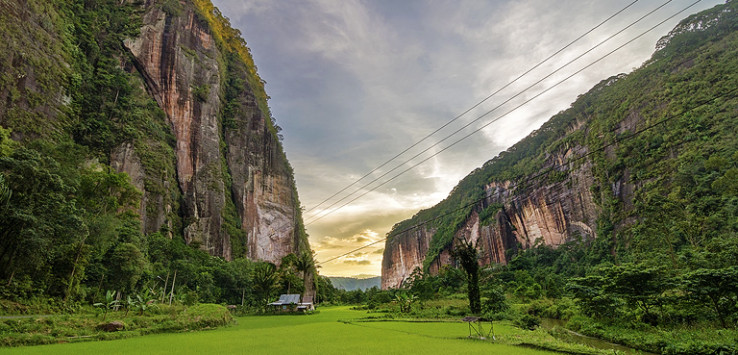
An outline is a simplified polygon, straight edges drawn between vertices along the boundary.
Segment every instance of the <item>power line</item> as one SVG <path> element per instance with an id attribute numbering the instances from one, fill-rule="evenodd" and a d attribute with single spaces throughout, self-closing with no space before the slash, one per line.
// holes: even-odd
<path id="1" fill-rule="evenodd" d="M 486 97 L 429 134 L 402 151 L 353 182 L 306 211 L 308 213 L 355 185 L 360 181 L 369 176 L 415 147 L 457 120 L 464 116 L 500 92 L 516 82 L 551 59 L 606 23 L 610 20 L 626 10 L 640 0 L 635 0 L 597 25 L 575 39 L 563 47 L 523 73 L 510 82 L 495 91 Z M 669 0 L 663 6 L 673 0 Z"/>
<path id="2" fill-rule="evenodd" d="M 557 167 L 562 167 L 567 165 L 571 165 L 596 153 L 603 151 L 611 146 L 633 138 L 674 118 L 674 116 L 666 117 L 652 124 L 633 132 L 630 136 L 615 140 L 574 159 L 569 160 L 565 163 L 551 166 L 536 174 L 515 183 L 505 190 L 512 190 L 523 184 L 530 182 L 556 170 Z M 421 226 L 459 211 L 475 205 L 490 198 L 486 193 L 485 196 L 467 204 L 440 215 L 416 224 L 399 231 L 392 232 L 382 239 L 373 242 L 322 262 L 316 263 L 320 265 L 333 261 L 391 238 L 417 228 Z M 716 99 L 730 97 L 738 92 L 738 88 L 735 88 L 720 96 L 714 97 L 705 100 L 694 107 L 690 111 L 694 110 L 716 100 Z M 511 203 L 517 200 L 521 196 L 515 196 L 511 201 Z"/>
<path id="3" fill-rule="evenodd" d="M 542 78 L 519 92 L 485 113 L 445 137 L 429 147 L 425 149 L 376 178 L 355 191 L 332 203 L 332 204 L 326 208 L 330 208 L 393 172 L 398 169 L 403 165 L 422 155 L 458 133 L 462 131 L 511 101 L 555 74 L 561 70 L 594 50 L 642 20 L 660 9 L 673 0 L 669 0 L 641 17 L 627 26 L 594 46 Z M 306 223 L 306 226 L 346 206 L 346 204 L 323 215 L 313 219 Z M 439 151 L 431 157 L 439 154 Z M 367 195 L 363 193 L 361 196 Z M 356 200 L 356 199 L 350 201 L 352 202 Z M 368 191 L 375 190 L 376 188 Z M 456 142 L 451 145 L 455 145 Z"/>
<path id="4" fill-rule="evenodd" d="M 305 224 L 307 226 L 339 210 L 380 187 L 385 185 L 398 177 L 411 170 L 459 143 L 530 102 L 594 65 L 631 43 L 700 2 L 702 0 L 698 0 L 655 25 L 601 57 L 566 77 L 562 80 L 535 95 L 512 109 L 497 117 L 437 152 L 395 175 L 388 180 L 368 190 L 344 204 L 320 216 L 313 219 Z M 423 151 L 362 187 L 363 188 L 367 187 L 390 173 L 406 163 L 416 158 L 480 119 L 485 117 L 511 100 L 549 77 L 559 70 L 577 60 L 603 43 L 604 40 L 591 49 L 559 68 L 555 71 L 494 108 L 486 112 L 465 126 L 440 141 L 434 145 Z M 620 33 L 667 4 L 670 0 L 653 10 L 614 35 L 605 40 L 606 41 Z M 352 193 L 330 206 L 332 206 L 352 195 Z"/>

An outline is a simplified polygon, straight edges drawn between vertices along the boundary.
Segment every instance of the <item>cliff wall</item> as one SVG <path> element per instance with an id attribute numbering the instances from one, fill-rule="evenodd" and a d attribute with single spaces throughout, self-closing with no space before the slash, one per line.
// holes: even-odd
<path id="1" fill-rule="evenodd" d="M 0 128 L 9 130 L 11 138 L 22 144 L 79 144 L 84 159 L 106 163 L 116 171 L 127 173 L 132 183 L 142 194 L 136 213 L 140 216 L 142 233 L 147 234 L 160 233 L 170 238 L 183 238 L 186 243 L 228 260 L 241 257 L 278 263 L 289 253 L 310 250 L 299 211 L 299 203 L 291 168 L 278 138 L 278 129 L 269 111 L 266 94 L 245 41 L 209 0 L 169 0 L 74 2 L 37 0 L 23 1 L 0 1 L 1 30 L 8 39 L 0 45 Z"/>
<path id="2" fill-rule="evenodd" d="M 240 256 L 277 263 L 288 253 L 308 249 L 306 239 L 299 236 L 296 211 L 299 207 L 290 168 L 273 128 L 269 112 L 264 112 L 265 104 L 260 107 L 254 88 L 248 85 L 250 73 L 245 62 L 216 30 L 213 22 L 225 20 L 217 10 L 183 2 L 173 10 L 166 11 L 161 2 L 149 1 L 144 5 L 143 26 L 139 37 L 125 41 L 125 46 L 133 57 L 133 70 L 142 77 L 146 89 L 164 111 L 175 141 L 176 180 L 181 194 L 181 211 L 183 236 L 188 244 L 195 243 L 212 255 L 220 256 L 228 260 Z M 155 218 L 144 218 L 145 231 L 158 231 L 167 219 L 162 217 L 171 206 L 154 210 Z M 225 82 L 234 80 L 247 82 L 236 91 Z M 134 169 L 125 171 L 134 176 L 141 174 Z M 238 229 L 240 237 L 233 239 L 233 231 Z M 122 165 L 114 155 L 113 166 Z M 141 205 L 153 203 L 146 197 Z"/>
<path id="3" fill-rule="evenodd" d="M 636 249 L 645 253 L 659 250 L 676 260 L 677 245 L 695 246 L 702 242 L 734 233 L 735 224 L 723 222 L 731 219 L 734 202 L 724 179 L 729 179 L 733 156 L 737 90 L 731 69 L 738 66 L 733 48 L 738 41 L 738 6 L 734 0 L 688 17 L 658 42 L 653 56 L 634 72 L 605 79 L 577 99 L 570 108 L 554 116 L 539 129 L 465 177 L 443 202 L 395 225 L 386 242 L 382 267 L 382 289 L 399 287 L 416 268 L 433 275 L 444 265 L 454 265 L 449 253 L 460 239 L 470 240 L 478 246 L 481 265 L 506 264 L 521 250 L 541 246 L 557 247 L 567 243 L 598 244 L 596 257 L 616 262 L 618 252 Z"/>
<path id="4" fill-rule="evenodd" d="M 445 245 L 430 259 L 426 261 L 431 243 L 437 229 L 423 226 L 395 235 L 386 243 L 382 268 L 382 289 L 397 288 L 416 268 L 423 269 L 426 262 L 428 272 L 435 274 L 442 266 L 454 264 L 450 254 L 456 241 L 463 239 L 469 240 L 478 246 L 481 265 L 488 265 L 493 263 L 504 264 L 508 262 L 509 252 L 521 248 L 525 249 L 540 244 L 557 246 L 578 237 L 586 239 L 596 238 L 596 220 L 600 209 L 594 201 L 591 190 L 594 180 L 590 174 L 591 164 L 582 164 L 564 181 L 549 183 L 527 187 L 517 186 L 510 181 L 492 182 L 484 186 L 485 198 L 473 208 L 460 226 L 455 229 L 453 241 Z M 564 156 L 551 156 L 551 162 L 563 161 Z M 489 216 L 485 218 L 479 217 L 486 209 Z"/>

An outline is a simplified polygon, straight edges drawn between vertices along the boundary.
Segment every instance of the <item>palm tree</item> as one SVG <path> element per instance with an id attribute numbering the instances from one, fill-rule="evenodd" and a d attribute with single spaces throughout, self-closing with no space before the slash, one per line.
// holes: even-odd
<path id="1" fill-rule="evenodd" d="M 459 262 L 467 274 L 468 292 L 468 296 L 471 312 L 474 314 L 481 314 L 481 304 L 479 286 L 479 275 L 478 252 L 476 246 L 471 242 L 464 239 L 453 249 L 452 253 L 453 257 Z"/>
<path id="2" fill-rule="evenodd" d="M 312 277 L 308 277 L 315 268 L 314 256 L 312 251 L 304 251 L 295 259 L 294 264 L 295 268 L 300 272 L 304 283 L 304 289 L 306 294 L 312 293 Z"/>
<path id="3" fill-rule="evenodd" d="M 298 258 L 294 253 L 290 253 L 282 258 L 281 263 L 279 270 L 282 276 L 282 282 L 286 283 L 287 289 L 287 294 L 291 293 L 292 280 L 293 280 L 292 276 L 294 275 Z"/>
<path id="4" fill-rule="evenodd" d="M 271 297 L 273 292 L 276 288 L 279 277 L 276 266 L 274 264 L 266 262 L 259 262 L 254 265 L 252 272 L 252 278 L 254 286 L 254 289 L 262 302 L 262 306 L 266 307 L 266 305 Z"/>

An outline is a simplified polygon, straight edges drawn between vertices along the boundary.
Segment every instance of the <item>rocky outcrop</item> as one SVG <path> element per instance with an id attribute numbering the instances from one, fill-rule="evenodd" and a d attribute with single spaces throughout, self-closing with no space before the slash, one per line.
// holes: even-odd
<path id="1" fill-rule="evenodd" d="M 596 237 L 596 222 L 599 210 L 591 191 L 594 181 L 591 170 L 592 166 L 588 161 L 575 166 L 566 163 L 570 157 L 586 155 L 586 148 L 577 147 L 549 157 L 542 172 L 556 166 L 564 166 L 565 177 L 556 182 L 546 178 L 536 178 L 516 184 L 509 181 L 492 182 L 484 186 L 485 198 L 467 217 L 466 221 L 456 230 L 453 241 L 467 240 L 476 244 L 479 250 L 480 264 L 487 265 L 494 263 L 504 264 L 508 263 L 508 252 L 520 248 L 526 249 L 539 244 L 557 246 L 577 238 L 588 239 Z M 450 254 L 455 242 L 448 244 L 430 260 L 426 260 L 436 230 L 419 227 L 391 237 L 386 243 L 382 267 L 382 289 L 397 288 L 417 268 L 423 269 L 426 264 L 426 271 L 435 274 L 445 265 L 454 264 Z M 503 206 L 485 221 L 480 218 L 480 213 L 489 206 Z M 573 129 L 582 129 L 580 124 Z"/>
<path id="2" fill-rule="evenodd" d="M 298 205 L 290 169 L 270 121 L 270 115 L 258 104 L 253 88 L 246 85 L 233 97 L 226 98 L 226 82 L 236 74 L 245 83 L 251 74 L 243 60 L 225 60 L 232 49 L 225 47 L 207 19 L 193 3 L 182 2 L 173 10 L 166 11 L 162 5 L 154 1 L 146 1 L 140 37 L 125 42 L 134 62 L 133 70 L 140 74 L 146 89 L 165 113 L 175 141 L 176 179 L 181 195 L 180 215 L 183 222 L 182 233 L 187 243 L 197 245 L 211 254 L 228 260 L 240 256 L 277 263 L 287 254 L 307 246 L 307 241 L 301 241 L 296 230 L 297 219 L 295 211 Z M 128 172 L 144 193 L 141 214 L 145 231 L 157 231 L 164 225 L 172 226 L 166 217 L 173 207 L 161 199 L 161 194 L 150 194 L 141 183 L 146 170 L 129 144 L 113 151 L 111 161 L 116 170 Z M 224 125 L 226 104 L 229 110 L 229 123 Z M 239 228 L 243 231 L 236 240 L 232 233 Z M 243 254 L 234 255 L 234 249 Z"/>

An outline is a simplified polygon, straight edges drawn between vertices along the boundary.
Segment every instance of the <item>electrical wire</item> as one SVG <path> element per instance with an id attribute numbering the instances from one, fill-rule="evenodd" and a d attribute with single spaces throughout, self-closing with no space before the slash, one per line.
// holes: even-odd
<path id="1" fill-rule="evenodd" d="M 525 184 L 557 170 L 556 168 L 571 165 L 596 153 L 601 152 L 614 145 L 633 138 L 670 120 L 675 116 L 669 116 L 636 131 L 626 137 L 622 137 L 615 140 L 578 157 L 561 164 L 556 164 L 544 170 L 521 181 L 516 182 L 505 189 L 509 191 L 514 189 L 521 185 Z M 399 231 L 392 231 L 386 237 L 327 260 L 317 263 L 317 265 L 325 264 L 336 260 L 396 236 L 405 233 L 436 220 L 473 206 L 490 198 L 486 193 L 485 196 L 448 212 L 413 225 Z M 692 111 L 720 98 L 734 98 L 738 92 L 738 88 L 735 88 L 722 95 L 709 98 L 705 100 L 689 110 Z M 511 202 L 514 203 L 521 196 L 515 196 Z"/>
<path id="2" fill-rule="evenodd" d="M 442 149 L 390 178 L 390 179 L 368 190 L 346 203 L 311 220 L 305 224 L 307 226 L 343 208 L 369 193 L 390 182 L 407 172 L 422 164 L 466 139 L 537 98 L 606 58 L 626 46 L 642 37 L 646 34 L 699 3 L 702 0 L 697 0 L 688 6 L 658 23 L 635 37 L 570 75 L 515 107 L 447 146 Z M 426 152 L 470 125 L 493 112 L 511 100 L 552 75 L 552 73 L 545 77 L 496 107 L 486 112 L 468 124 L 427 149 L 423 151 L 362 187 L 363 188 L 367 187 L 390 173 L 406 163 Z M 614 35 L 605 40 L 606 41 L 625 30 L 662 7 L 668 3 L 667 2 L 642 17 Z M 600 42 L 599 44 L 566 64 L 555 71 L 554 73 L 567 66 L 600 45 L 605 42 Z M 353 193 L 338 201 L 342 201 L 352 195 Z"/>
<path id="3" fill-rule="evenodd" d="M 634 0 L 629 4 L 604 20 L 549 56 L 545 59 L 532 67 L 492 93 L 443 125 L 402 151 L 353 182 L 306 211 L 305 213 L 309 213 L 317 208 L 355 185 L 360 181 L 364 179 L 404 154 L 440 131 L 478 107 L 485 102 L 500 92 L 513 84 L 531 72 L 547 62 L 580 40 L 635 4 L 638 0 Z M 673 0 L 669 0 L 663 6 Z"/>

